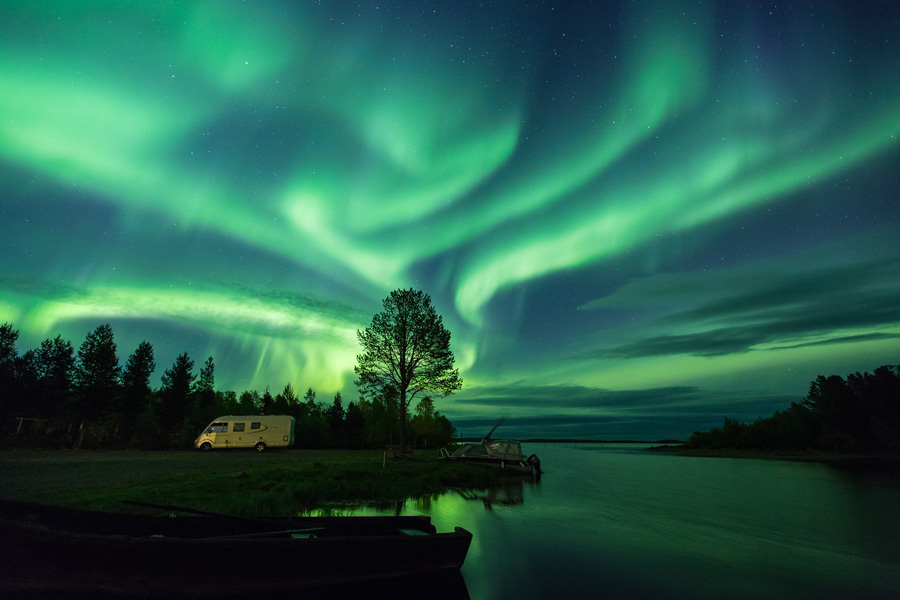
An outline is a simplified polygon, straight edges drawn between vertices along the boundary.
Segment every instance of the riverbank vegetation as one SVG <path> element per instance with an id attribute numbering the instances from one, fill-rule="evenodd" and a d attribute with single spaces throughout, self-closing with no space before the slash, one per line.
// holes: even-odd
<path id="1" fill-rule="evenodd" d="M 819 377 L 810 384 L 809 392 L 802 401 L 793 403 L 785 410 L 776 412 L 773 416 L 746 423 L 726 418 L 722 427 L 705 432 L 695 432 L 682 447 L 691 451 L 751 450 L 758 451 L 900 454 L 900 366 L 881 366 L 872 373 L 854 373 L 845 378 L 836 375 Z"/>
<path id="2" fill-rule="evenodd" d="M 152 344 L 142 341 L 121 367 L 111 325 L 105 324 L 88 333 L 77 352 L 71 342 L 60 337 L 45 339 L 39 347 L 19 354 L 16 345 L 19 333 L 11 322 L 0 325 L 0 430 L 3 445 L 54 448 L 82 448 L 187 449 L 202 428 L 219 415 L 286 414 L 295 417 L 296 448 L 381 448 L 401 438 L 399 395 L 392 386 L 345 404 L 340 392 L 326 402 L 320 401 L 311 386 L 301 398 L 289 381 L 280 392 L 249 390 L 240 392 L 215 390 L 215 362 L 210 355 L 196 373 L 194 361 L 185 352 L 162 374 L 160 387 L 153 389 L 149 381 L 156 367 Z M 437 448 L 448 443 L 456 434 L 450 421 L 434 409 L 432 399 L 426 396 L 416 405 L 413 418 L 404 423 L 404 438 L 413 441 L 412 447 Z"/>

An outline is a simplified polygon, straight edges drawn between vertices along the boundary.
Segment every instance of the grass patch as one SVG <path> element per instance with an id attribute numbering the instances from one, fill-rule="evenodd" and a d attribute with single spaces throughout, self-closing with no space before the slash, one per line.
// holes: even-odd
<path id="1" fill-rule="evenodd" d="M 497 470 L 442 460 L 434 452 L 403 459 L 385 459 L 380 451 L 292 450 L 260 454 L 237 451 L 216 453 L 172 452 L 41 452 L 36 459 L 23 452 L 18 463 L 14 452 L 5 454 L 0 465 L 10 476 L 3 486 L 3 496 L 105 511 L 139 511 L 143 509 L 122 504 L 126 500 L 188 507 L 200 510 L 249 516 L 269 516 L 295 514 L 335 504 L 383 504 L 440 493 L 455 489 L 479 489 L 500 483 L 505 475 Z M 40 488 L 42 471 L 56 486 Z"/>

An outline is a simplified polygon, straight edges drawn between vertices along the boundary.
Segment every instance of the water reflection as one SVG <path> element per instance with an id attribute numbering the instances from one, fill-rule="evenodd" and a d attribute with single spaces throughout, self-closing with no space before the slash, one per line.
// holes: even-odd
<path id="1" fill-rule="evenodd" d="M 521 478 L 510 478 L 501 485 L 496 486 L 481 490 L 466 490 L 457 492 L 463 499 L 471 501 L 481 501 L 485 509 L 491 511 L 496 506 L 511 506 L 524 504 L 525 500 L 525 481 Z M 533 485 L 539 485 L 541 480 L 538 478 L 530 481 Z"/>
<path id="2" fill-rule="evenodd" d="M 489 600 L 559 597 L 595 597 L 602 588 L 604 598 L 672 598 L 695 600 L 728 597 L 733 599 L 900 598 L 900 522 L 894 516 L 900 503 L 900 481 L 896 474 L 832 467 L 820 464 L 740 459 L 687 458 L 646 452 L 633 445 L 605 445 L 543 444 L 539 452 L 545 464 L 557 466 L 539 483 L 526 478 L 513 478 L 496 487 L 448 493 L 375 506 L 342 506 L 340 514 L 369 515 L 428 515 L 440 532 L 463 526 L 475 536 L 461 573 L 471 597 Z"/>
<path id="3" fill-rule="evenodd" d="M 490 511 L 499 506 L 515 506 L 524 504 L 526 485 L 531 488 L 541 485 L 541 477 L 510 477 L 502 483 L 492 487 L 461 490 L 445 493 L 426 495 L 419 497 L 380 502 L 354 503 L 334 503 L 312 510 L 300 513 L 301 516 L 327 517 L 377 515 L 384 516 L 401 516 L 413 514 L 444 514 L 450 501 L 448 496 L 456 496 L 470 502 L 480 502 L 486 510 Z"/>

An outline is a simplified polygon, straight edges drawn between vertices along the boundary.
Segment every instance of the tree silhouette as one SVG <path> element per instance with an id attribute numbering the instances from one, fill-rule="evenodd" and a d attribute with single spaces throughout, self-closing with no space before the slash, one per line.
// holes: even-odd
<path id="1" fill-rule="evenodd" d="M 267 385 L 261 401 L 262 411 L 265 414 L 271 414 L 273 410 L 275 403 L 274 398 L 271 394 L 268 386 Z"/>
<path id="2" fill-rule="evenodd" d="M 399 424 L 400 424 L 398 395 L 392 385 L 387 385 L 369 401 L 364 396 L 360 395 L 359 406 L 365 418 L 365 432 L 367 442 L 371 445 L 382 445 L 399 438 Z"/>
<path id="3" fill-rule="evenodd" d="M 296 417 L 297 407 L 297 398 L 295 393 L 291 384 L 287 383 L 281 393 L 275 396 L 274 411 L 279 414 L 289 414 Z"/>
<path id="4" fill-rule="evenodd" d="M 378 394 L 390 385 L 398 392 L 400 413 L 399 444 L 401 454 L 405 452 L 405 432 L 409 402 L 418 394 L 426 392 L 447 396 L 460 389 L 463 384 L 457 369 L 453 368 L 454 358 L 449 346 L 451 334 L 443 325 L 441 316 L 437 314 L 428 295 L 419 290 L 394 290 L 383 302 L 383 311 L 374 316 L 371 325 L 362 331 L 357 331 L 358 341 L 365 351 L 357 357 L 357 364 L 354 370 L 358 377 L 355 383 L 363 393 Z"/>
<path id="5" fill-rule="evenodd" d="M 246 414 L 253 414 L 261 411 L 261 398 L 258 392 L 254 390 L 246 390 L 240 395 L 239 402 L 240 410 Z"/>
<path id="6" fill-rule="evenodd" d="M 345 411 L 342 405 L 342 398 L 339 390 L 334 397 L 333 404 L 326 410 L 326 417 L 331 435 L 332 439 L 332 445 L 336 447 L 340 445 L 344 425 Z"/>
<path id="7" fill-rule="evenodd" d="M 212 414 L 214 409 L 216 398 L 216 394 L 214 388 L 214 375 L 215 367 L 213 357 L 209 356 L 201 370 L 193 395 L 194 403 L 194 423 L 191 423 L 197 428 L 202 427 L 205 423 L 216 416 Z"/>
<path id="8" fill-rule="evenodd" d="M 433 400 L 425 395 L 416 406 L 415 413 L 410 424 L 415 435 L 423 440 L 425 447 L 437 447 L 449 443 L 455 434 L 455 430 L 449 420 L 434 409 Z"/>
<path id="9" fill-rule="evenodd" d="M 425 396 L 419 402 L 415 409 L 415 415 L 411 421 L 411 427 L 416 436 L 423 439 L 427 448 L 427 441 L 431 434 L 436 429 L 437 417 L 431 397 Z"/>
<path id="10" fill-rule="evenodd" d="M 811 382 L 807 396 L 800 402 L 794 402 L 785 411 L 777 411 L 772 417 L 759 419 L 749 424 L 726 418 L 722 427 L 705 432 L 694 432 L 685 445 L 690 448 L 735 448 L 739 449 L 796 450 L 814 449 L 830 451 L 855 451 L 895 453 L 900 451 L 900 366 L 886 365 L 875 370 L 874 374 L 854 372 L 845 379 L 839 376 L 819 376 Z"/>
<path id="11" fill-rule="evenodd" d="M 365 440 L 365 417 L 360 407 L 352 402 L 350 402 L 347 407 L 345 421 L 345 429 L 347 441 L 350 448 L 359 449 L 363 448 Z"/>
<path id="12" fill-rule="evenodd" d="M 14 360 L 17 357 L 16 344 L 19 335 L 19 331 L 15 329 L 12 323 L 3 323 L 0 327 L 0 375 L 12 374 Z"/>
<path id="13" fill-rule="evenodd" d="M 311 388 L 309 388 L 304 397 L 303 407 L 305 414 L 311 414 L 315 412 L 316 408 L 315 397 L 316 399 L 316 392 Z"/>
<path id="14" fill-rule="evenodd" d="M 213 357 L 209 356 L 201 370 L 199 378 L 196 388 L 197 391 L 214 391 L 214 371 L 215 369 Z"/>
<path id="15" fill-rule="evenodd" d="M 173 434 L 176 428 L 181 425 L 184 419 L 196 376 L 193 372 L 194 363 L 185 352 L 178 356 L 173 366 L 165 371 L 161 378 L 162 386 L 160 390 L 159 421 L 164 434 L 168 435 Z"/>
<path id="16" fill-rule="evenodd" d="M 118 435 L 118 442 L 128 439 L 134 422 L 138 415 L 146 406 L 149 400 L 151 392 L 149 381 L 151 375 L 156 367 L 152 345 L 144 340 L 128 358 L 122 375 L 123 389 L 120 411 L 120 423 Z"/>
<path id="17" fill-rule="evenodd" d="M 111 326 L 107 323 L 99 326 L 87 335 L 79 350 L 74 375 L 75 388 L 77 392 L 77 415 L 80 421 L 79 432 L 75 447 L 80 448 L 89 424 L 108 411 L 115 401 L 119 392 L 120 370 Z"/>
<path id="18" fill-rule="evenodd" d="M 58 335 L 55 339 L 45 339 L 36 351 L 27 358 L 24 368 L 31 368 L 37 377 L 39 390 L 33 410 L 37 416 L 46 417 L 58 416 L 70 409 L 73 373 L 75 366 L 75 360 L 74 349 L 71 343 Z"/>
<path id="19" fill-rule="evenodd" d="M 360 394 L 358 402 L 345 405 L 339 391 L 331 403 L 316 402 L 316 392 L 310 387 L 301 399 L 289 382 L 274 399 L 267 386 L 264 394 L 249 389 L 240 394 L 214 391 L 214 357 L 207 358 L 198 376 L 193 373 L 194 363 L 185 351 L 163 374 L 161 388 L 151 390 L 150 379 L 156 367 L 153 345 L 143 340 L 120 368 L 111 325 L 101 325 L 87 335 L 77 354 L 71 343 L 60 336 L 44 340 L 39 347 L 19 354 L 16 347 L 20 334 L 12 323 L 0 323 L 0 425 L 8 432 L 12 416 L 27 418 L 27 443 L 42 443 L 39 437 L 104 448 L 127 443 L 141 448 L 183 448 L 191 436 L 215 414 L 288 413 L 296 418 L 297 445 L 308 448 L 337 447 L 365 448 L 396 442 L 416 432 L 427 439 L 430 446 L 455 435 L 452 424 L 435 410 L 430 397 L 422 400 L 413 421 L 401 416 L 401 389 L 388 378 L 370 388 L 370 398 Z M 403 308 L 403 300 L 420 303 L 415 310 L 395 315 L 395 324 L 406 323 L 411 373 L 404 408 L 434 380 L 427 380 L 442 362 L 447 369 L 435 385 L 445 396 L 461 386 L 448 346 L 450 338 L 430 304 L 430 299 L 420 292 L 400 290 L 384 304 Z M 889 405 L 893 397 L 891 387 L 882 394 Z M 422 324 L 431 324 L 431 331 L 412 331 Z M 397 344 L 397 338 L 389 338 L 386 343 Z M 420 369 L 430 365 L 431 372 Z"/>
<path id="20" fill-rule="evenodd" d="M 16 375 L 16 364 L 18 357 L 16 347 L 19 331 L 15 329 L 11 323 L 0 324 L 0 425 L 4 424 L 7 416 L 18 402 L 19 398 L 19 387 Z"/>

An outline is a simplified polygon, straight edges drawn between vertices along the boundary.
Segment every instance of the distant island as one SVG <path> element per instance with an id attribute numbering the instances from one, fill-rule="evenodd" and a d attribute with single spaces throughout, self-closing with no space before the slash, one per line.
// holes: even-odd
<path id="1" fill-rule="evenodd" d="M 678 449 L 701 453 L 712 451 L 800 452 L 885 455 L 900 456 L 900 366 L 881 366 L 872 373 L 854 373 L 845 378 L 835 375 L 827 377 L 820 376 L 811 383 L 807 396 L 800 402 L 792 403 L 785 411 L 778 411 L 772 416 L 746 424 L 726 417 L 723 425 L 706 432 L 696 432 Z"/>

